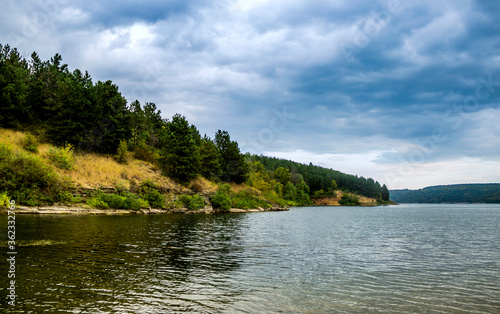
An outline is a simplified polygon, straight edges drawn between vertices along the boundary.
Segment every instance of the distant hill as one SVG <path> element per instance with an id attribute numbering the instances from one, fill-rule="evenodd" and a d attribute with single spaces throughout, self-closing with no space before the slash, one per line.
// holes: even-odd
<path id="1" fill-rule="evenodd" d="M 432 186 L 417 190 L 411 190 L 407 189 L 401 190 L 390 190 L 390 199 L 398 203 L 500 203 L 500 183 L 495 183 L 493 184 L 466 184 L 452 185 Z"/>

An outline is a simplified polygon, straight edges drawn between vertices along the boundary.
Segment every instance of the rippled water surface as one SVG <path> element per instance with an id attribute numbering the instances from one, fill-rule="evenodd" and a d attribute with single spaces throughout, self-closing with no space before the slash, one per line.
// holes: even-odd
<path id="1" fill-rule="evenodd" d="M 16 216 L 16 239 L 19 243 L 16 267 L 16 290 L 18 302 L 13 312 L 28 313 L 75 313 L 252 312 L 314 313 L 361 312 L 500 313 L 500 205 L 401 205 L 388 207 L 331 207 L 293 208 L 288 212 L 212 215 L 110 216 Z M 3 262 L 0 270 L 4 278 L 0 293 L 7 294 L 7 264 Z M 6 240 L 7 216 L 1 216 L 2 240 Z M 0 307 L 9 308 L 3 296 Z"/>

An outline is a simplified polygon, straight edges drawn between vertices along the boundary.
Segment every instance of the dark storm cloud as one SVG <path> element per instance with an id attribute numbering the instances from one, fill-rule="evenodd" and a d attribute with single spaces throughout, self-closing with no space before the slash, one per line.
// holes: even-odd
<path id="1" fill-rule="evenodd" d="M 433 137 L 436 130 L 444 130 L 446 141 L 434 141 L 432 153 L 427 153 L 421 163 L 452 162 L 461 158 L 478 158 L 500 163 L 497 145 L 500 132 L 494 121 L 499 119 L 500 76 L 500 6 L 496 1 L 450 0 L 408 1 L 404 0 L 370 1 L 237 0 L 231 1 L 99 1 L 71 2 L 62 0 L 18 2 L 7 0 L 0 15 L 0 42 L 9 42 L 26 52 L 37 50 L 45 60 L 59 51 L 71 68 L 87 69 L 96 80 L 114 80 L 129 101 L 136 99 L 156 102 L 167 118 L 177 112 L 183 113 L 205 133 L 211 135 L 219 128 L 226 129 L 250 152 L 287 152 L 293 159 L 293 152 L 304 151 L 311 156 L 326 154 L 348 154 L 366 155 L 378 165 L 390 167 L 408 159 L 411 152 Z M 477 105 L 470 102 L 482 84 Z"/>

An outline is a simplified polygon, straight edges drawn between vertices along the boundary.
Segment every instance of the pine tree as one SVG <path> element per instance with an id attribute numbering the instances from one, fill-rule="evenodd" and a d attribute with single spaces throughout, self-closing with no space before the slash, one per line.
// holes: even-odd
<path id="1" fill-rule="evenodd" d="M 224 131 L 218 130 L 215 137 L 215 143 L 220 152 L 221 156 L 222 175 L 221 179 L 227 182 L 244 183 L 248 178 L 250 169 L 244 155 L 241 154 L 237 142 L 231 140 L 228 132 Z"/>
<path id="2" fill-rule="evenodd" d="M 12 49 L 7 44 L 6 46 L 0 45 L 0 126 L 13 128 L 21 124 L 27 124 L 31 115 L 31 109 L 28 107 L 29 103 L 25 101 L 27 93 L 29 80 L 29 69 L 26 61 L 16 49 Z"/>
<path id="3" fill-rule="evenodd" d="M 168 125 L 168 127 L 165 133 L 165 138 L 162 140 L 163 144 L 162 155 L 160 159 L 160 163 L 162 168 L 167 175 L 179 183 L 187 183 L 198 175 L 200 166 L 199 153 L 198 147 L 195 144 L 191 127 L 185 117 L 178 114 L 176 114 Z"/>
<path id="4" fill-rule="evenodd" d="M 200 171 L 202 175 L 206 178 L 210 180 L 217 180 L 220 178 L 222 171 L 220 162 L 221 158 L 220 153 L 215 144 L 209 137 L 205 136 L 201 141 L 201 145 L 199 149 L 200 155 Z"/>
<path id="5" fill-rule="evenodd" d="M 390 196 L 389 191 L 386 185 L 385 184 L 382 186 L 382 190 L 381 195 L 383 201 L 388 201 L 390 200 Z"/>

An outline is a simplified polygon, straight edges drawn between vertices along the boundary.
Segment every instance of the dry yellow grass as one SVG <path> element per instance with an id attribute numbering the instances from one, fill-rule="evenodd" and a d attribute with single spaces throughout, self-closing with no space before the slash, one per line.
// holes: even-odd
<path id="1" fill-rule="evenodd" d="M 143 181 L 148 179 L 153 181 L 165 189 L 176 189 L 176 184 L 171 180 L 161 175 L 161 172 L 152 165 L 146 162 L 129 158 L 130 162 L 127 164 L 120 164 L 110 157 L 91 154 L 75 155 L 75 166 L 73 170 L 69 171 L 58 169 L 57 171 L 61 174 L 70 177 L 72 182 L 85 187 L 108 186 L 114 186 L 119 183 L 124 184 L 128 189 L 133 185 L 138 185 Z"/>
<path id="2" fill-rule="evenodd" d="M 129 152 L 127 164 L 121 164 L 111 157 L 102 155 L 92 154 L 74 154 L 75 163 L 72 170 L 66 170 L 55 167 L 48 157 L 49 150 L 55 147 L 47 143 L 43 143 L 38 146 L 38 155 L 43 162 L 52 167 L 60 175 L 66 178 L 77 186 L 89 188 L 94 188 L 99 186 L 112 187 L 118 184 L 123 185 L 127 188 L 140 185 L 140 183 L 146 180 L 151 180 L 157 184 L 165 190 L 173 191 L 176 193 L 187 193 L 191 190 L 197 193 L 212 194 L 216 192 L 217 188 L 217 184 L 201 177 L 194 180 L 186 187 L 179 185 L 167 177 L 163 176 L 158 168 L 150 163 L 132 158 L 133 154 Z M 0 128 L 0 144 L 7 145 L 16 151 L 22 151 L 26 152 L 21 145 L 27 133 Z"/>
<path id="3" fill-rule="evenodd" d="M 335 192 L 334 190 L 335 196 L 333 197 L 329 197 L 317 199 L 313 199 L 314 205 L 321 206 L 338 206 L 340 205 L 339 201 L 344 193 L 345 192 L 339 191 L 341 190 L 336 190 Z M 360 203 L 363 206 L 373 206 L 377 205 L 377 201 L 375 198 L 371 198 L 359 195 L 356 195 L 359 197 Z"/>
<path id="4" fill-rule="evenodd" d="M 215 194 L 217 190 L 218 186 L 217 184 L 202 177 L 199 177 L 193 180 L 192 180 L 188 187 L 192 190 L 198 193 L 198 192 L 202 192 L 204 194 Z"/>
<path id="5" fill-rule="evenodd" d="M 24 139 L 26 135 L 22 132 L 5 129 L 0 128 L 0 144 L 4 144 L 10 147 L 16 151 L 21 151 L 22 149 L 22 142 Z"/>

